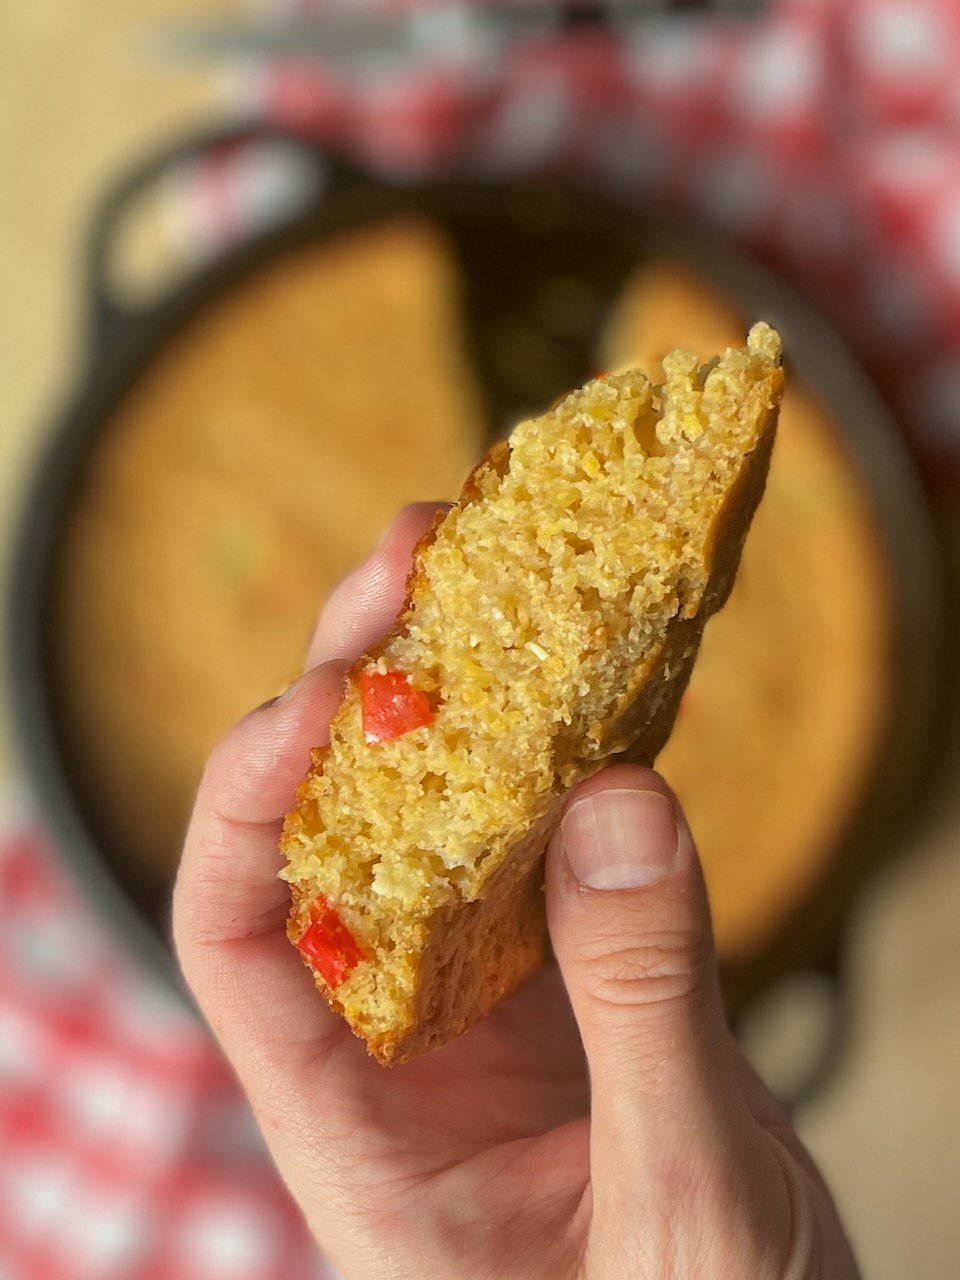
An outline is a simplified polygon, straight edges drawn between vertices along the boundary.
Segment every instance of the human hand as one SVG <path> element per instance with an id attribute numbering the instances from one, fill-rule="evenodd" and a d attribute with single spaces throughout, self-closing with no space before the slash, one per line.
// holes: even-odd
<path id="1" fill-rule="evenodd" d="M 375 555 L 334 593 L 321 617 L 305 677 L 283 698 L 248 715 L 216 748 L 204 772 L 173 900 L 176 945 L 186 979 L 245 1090 L 274 1159 L 318 1241 L 347 1276 L 431 1280 L 854 1280 L 858 1272 L 828 1191 L 785 1115 L 745 1061 L 723 1022 L 706 893 L 689 830 L 666 784 L 651 770 L 619 764 L 590 779 L 570 797 L 545 861 L 548 917 L 556 959 L 467 1035 L 433 1053 L 392 1069 L 381 1068 L 326 1005 L 283 931 L 290 891 L 278 878 L 280 821 L 340 699 L 347 668 L 395 621 L 414 544 L 431 522 L 435 508 L 406 508 Z"/>

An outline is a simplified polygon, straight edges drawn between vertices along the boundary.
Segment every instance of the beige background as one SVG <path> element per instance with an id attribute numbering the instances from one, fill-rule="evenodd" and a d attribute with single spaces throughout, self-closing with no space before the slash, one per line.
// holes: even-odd
<path id="1" fill-rule="evenodd" d="M 4 392 L 0 436 L 0 547 L 6 555 L 29 468 L 43 442 L 42 424 L 70 382 L 79 351 L 77 264 L 85 220 L 103 184 L 153 142 L 212 114 L 223 101 L 223 79 L 209 70 L 151 67 L 141 53 L 149 26 L 243 9 L 241 0 L 107 0 L 73 6 L 59 0 L 8 0 L 0 14 L 0 269 L 4 313 L 0 322 L 0 385 Z M 936 819 L 862 903 L 850 948 L 854 1017 L 852 1048 L 831 1086 L 799 1114 L 800 1127 L 832 1182 L 871 1280 L 955 1280 L 960 1274 L 960 929 L 960 763 L 945 780 Z M 16 758 L 4 701 L 0 709 L 0 801 L 19 791 Z M 765 1032 L 764 1054 L 775 1057 L 781 1032 Z"/>

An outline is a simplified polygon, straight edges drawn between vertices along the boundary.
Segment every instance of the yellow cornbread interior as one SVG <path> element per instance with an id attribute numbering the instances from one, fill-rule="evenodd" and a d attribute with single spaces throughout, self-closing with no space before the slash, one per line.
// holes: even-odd
<path id="1" fill-rule="evenodd" d="M 332 724 L 329 749 L 302 789 L 300 807 L 288 820 L 283 841 L 305 926 L 310 902 L 321 896 L 334 906 L 367 955 L 338 988 L 335 996 L 360 1031 L 370 1037 L 410 1025 L 415 1018 L 417 963 L 431 915 L 451 902 L 475 899 L 515 842 L 549 811 L 567 787 L 599 766 L 596 749 L 602 732 L 646 668 L 655 663 L 671 619 L 697 613 L 710 568 L 710 541 L 718 512 L 754 444 L 780 389 L 779 338 L 767 325 L 756 325 L 746 343 L 700 368 L 695 357 L 678 351 L 664 360 L 662 387 L 635 371 L 592 381 L 545 414 L 514 429 L 505 466 L 481 468 L 472 495 L 449 512 L 420 556 L 410 601 L 398 632 L 362 667 L 403 672 L 437 707 L 433 723 L 381 744 L 365 743 L 357 683 L 351 682 Z"/>

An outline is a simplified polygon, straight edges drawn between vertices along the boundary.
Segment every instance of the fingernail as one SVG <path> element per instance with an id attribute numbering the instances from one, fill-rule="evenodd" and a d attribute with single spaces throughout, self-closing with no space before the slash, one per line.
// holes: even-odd
<path id="1" fill-rule="evenodd" d="M 394 530 L 396 522 L 396 520 L 392 519 L 375 543 L 370 553 L 371 557 L 375 555 L 386 545 Z"/>
<path id="2" fill-rule="evenodd" d="M 276 697 L 264 704 L 264 708 L 273 708 L 281 706 L 290 701 L 295 697 L 301 686 L 305 677 L 301 677 L 293 682 Z"/>
<path id="3" fill-rule="evenodd" d="M 634 789 L 613 789 L 597 792 L 574 802 L 563 817 L 560 831 L 563 848 L 572 873 L 581 885 L 595 889 L 635 889 L 655 884 L 676 870 L 679 838 L 676 816 L 670 799 L 659 792 Z"/>
<path id="4" fill-rule="evenodd" d="M 371 555 L 378 553 L 386 544 L 397 527 L 399 516 L 392 519 L 373 548 Z M 402 510 L 401 515 L 407 510 L 420 505 L 433 505 L 445 513 L 452 509 L 455 503 L 447 501 L 440 501 L 433 504 L 420 503 L 410 504 Z"/>

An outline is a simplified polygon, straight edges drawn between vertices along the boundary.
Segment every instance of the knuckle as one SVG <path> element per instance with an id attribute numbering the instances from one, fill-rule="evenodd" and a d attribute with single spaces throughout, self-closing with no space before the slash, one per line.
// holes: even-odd
<path id="1" fill-rule="evenodd" d="M 712 948 L 709 942 L 690 930 L 662 930 L 643 939 L 603 946 L 596 942 L 580 956 L 580 967 L 586 992 L 597 1003 L 617 1007 L 632 1007 L 678 1001 L 690 996 L 707 981 L 712 965 Z"/>

